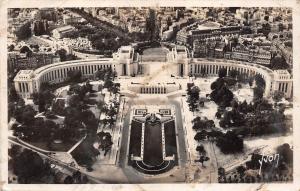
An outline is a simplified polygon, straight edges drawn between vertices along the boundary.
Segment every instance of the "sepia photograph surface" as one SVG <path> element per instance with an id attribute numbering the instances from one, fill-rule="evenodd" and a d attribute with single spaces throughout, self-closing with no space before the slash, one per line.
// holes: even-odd
<path id="1" fill-rule="evenodd" d="M 283 183 L 288 185 L 295 183 L 294 153 L 295 143 L 293 126 L 295 102 L 295 75 L 293 49 L 296 44 L 294 36 L 294 8 L 286 6 L 271 6 L 266 7 L 252 6 L 177 6 L 111 6 L 23 7 L 16 6 L 7 8 L 6 51 L 6 78 L 1 78 L 6 84 L 6 122 L 7 162 L 6 166 L 7 174 L 6 185 L 29 184 L 179 184 L 217 184 L 221 189 L 223 185 Z"/>

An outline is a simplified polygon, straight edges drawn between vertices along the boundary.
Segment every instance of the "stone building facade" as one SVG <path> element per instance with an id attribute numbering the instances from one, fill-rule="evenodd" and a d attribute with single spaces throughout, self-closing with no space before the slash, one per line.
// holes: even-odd
<path id="1" fill-rule="evenodd" d="M 133 76 L 138 74 L 139 62 L 138 55 L 131 46 L 122 46 L 113 56 L 113 58 L 105 58 L 89 60 L 77 60 L 57 63 L 44 66 L 34 70 L 21 70 L 16 76 L 14 80 L 16 90 L 22 97 L 27 98 L 34 92 L 38 92 L 41 84 L 44 82 L 55 83 L 59 83 L 66 80 L 68 71 L 73 70 L 80 70 L 83 76 L 92 76 L 97 71 L 104 68 L 110 68 L 116 72 L 120 76 Z M 188 49 L 183 46 L 176 46 L 169 52 L 167 62 L 177 65 L 177 71 L 176 75 L 181 76 L 192 76 L 199 75 L 203 72 L 209 76 L 217 76 L 220 69 L 225 68 L 228 72 L 231 70 L 236 70 L 240 73 L 245 74 L 250 77 L 256 75 L 260 75 L 266 81 L 265 94 L 266 97 L 271 96 L 274 91 L 283 91 L 286 98 L 292 98 L 292 85 L 293 81 L 291 76 L 287 70 L 276 70 L 274 71 L 266 67 L 252 63 L 221 59 L 212 60 L 202 59 L 196 59 L 191 57 Z M 138 90 L 143 93 L 148 90 Z M 164 89 L 159 92 L 165 92 Z"/>

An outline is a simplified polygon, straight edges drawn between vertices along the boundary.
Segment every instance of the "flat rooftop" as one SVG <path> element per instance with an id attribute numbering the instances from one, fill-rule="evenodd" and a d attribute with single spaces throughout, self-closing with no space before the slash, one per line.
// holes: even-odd
<path id="1" fill-rule="evenodd" d="M 17 74 L 15 78 L 14 77 L 14 81 L 22 81 L 32 79 L 34 75 L 34 71 L 32 70 L 20 70 Z"/>
<path id="2" fill-rule="evenodd" d="M 186 52 L 186 48 L 183 46 L 176 46 L 176 49 L 177 53 L 182 53 Z"/>
<path id="3" fill-rule="evenodd" d="M 159 47 L 157 48 L 150 48 L 146 49 L 143 51 L 143 55 L 164 55 L 164 56 L 168 54 L 169 50 L 165 48 Z"/>
<path id="4" fill-rule="evenodd" d="M 208 22 L 204 23 L 200 25 L 199 24 L 197 29 L 200 30 L 216 29 L 219 29 L 221 25 L 219 23 L 213 22 Z"/>
<path id="5" fill-rule="evenodd" d="M 289 72 L 286 70 L 274 70 L 274 73 L 277 74 L 285 75 L 289 75 Z"/>

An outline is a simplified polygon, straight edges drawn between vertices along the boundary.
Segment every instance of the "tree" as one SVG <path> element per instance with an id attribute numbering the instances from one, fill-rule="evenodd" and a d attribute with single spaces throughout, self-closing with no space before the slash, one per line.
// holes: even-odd
<path id="1" fill-rule="evenodd" d="M 15 117 L 16 107 L 16 105 L 14 103 L 10 102 L 8 102 L 8 121 L 10 121 L 11 117 Z"/>
<path id="2" fill-rule="evenodd" d="M 193 99 L 198 100 L 199 98 L 199 96 L 200 90 L 198 86 L 193 86 L 190 91 L 190 95 Z"/>
<path id="3" fill-rule="evenodd" d="M 9 102 L 19 102 L 17 101 L 21 98 L 20 97 L 17 93 L 17 91 L 16 91 L 14 86 L 13 86 L 9 88 L 8 97 Z"/>
<path id="4" fill-rule="evenodd" d="M 213 85 L 212 83 L 212 88 L 214 88 L 210 95 L 211 99 L 220 106 L 225 107 L 226 107 L 230 106 L 230 104 L 233 98 L 233 93 L 227 88 L 225 84 L 221 85 L 221 86 L 218 90 L 218 86 L 220 86 L 217 84 Z"/>
<path id="5" fill-rule="evenodd" d="M 147 19 L 146 20 L 146 30 L 149 31 L 150 31 L 150 41 L 154 41 L 156 36 L 155 37 L 156 29 L 156 15 L 155 10 L 151 9 L 149 9 L 149 15 Z"/>
<path id="6" fill-rule="evenodd" d="M 24 135 L 23 139 L 26 139 L 34 141 L 41 140 L 39 139 L 44 138 L 40 135 L 42 135 L 43 131 L 40 129 L 44 127 L 44 119 L 42 118 L 35 118 L 33 123 L 30 125 L 25 126 L 21 129 L 23 129 L 23 133 Z M 47 133 L 46 136 L 48 136 Z M 47 131 L 46 129 L 45 131 Z"/>
<path id="7" fill-rule="evenodd" d="M 221 119 L 219 123 L 221 127 L 225 128 L 232 127 L 238 127 L 242 126 L 245 122 L 245 118 L 243 113 L 240 112 L 238 103 L 236 101 L 232 101 L 231 106 L 232 104 L 232 110 L 230 111 L 225 111 L 222 118 Z"/>
<path id="8" fill-rule="evenodd" d="M 17 107 L 19 108 L 23 108 L 25 106 L 25 102 L 23 98 L 20 98 L 17 103 Z"/>
<path id="9" fill-rule="evenodd" d="M 42 91 L 52 89 L 52 85 L 48 82 L 42 82 L 40 86 L 40 91 Z"/>
<path id="10" fill-rule="evenodd" d="M 253 106 L 249 104 L 249 106 L 246 100 L 245 100 L 240 104 L 239 104 L 237 108 L 239 109 L 237 110 L 243 113 L 246 114 L 249 112 L 252 112 L 252 108 L 250 107 Z"/>
<path id="11" fill-rule="evenodd" d="M 52 109 L 51 111 L 55 114 L 63 116 L 65 115 L 65 100 L 61 100 L 59 99 L 55 101 L 52 105 Z"/>
<path id="12" fill-rule="evenodd" d="M 32 151 L 25 149 L 20 155 L 13 159 L 13 170 L 14 174 L 18 176 L 18 180 L 22 183 L 30 183 L 32 180 L 41 178 L 43 176 L 49 173 L 50 169 L 50 165 L 49 164 L 44 162 L 42 158 L 36 153 Z"/>
<path id="13" fill-rule="evenodd" d="M 114 83 L 114 84 L 111 90 L 114 95 L 115 93 L 115 95 L 119 93 L 120 91 L 120 83 Z"/>
<path id="14" fill-rule="evenodd" d="M 261 103 L 257 104 L 262 106 L 255 106 L 258 108 L 262 108 L 260 109 L 256 109 L 255 111 L 255 115 L 254 115 L 247 119 L 247 121 L 246 125 L 250 131 L 251 135 L 261 135 L 275 133 L 283 133 L 287 132 L 288 128 L 287 130 L 285 123 L 283 122 L 285 118 L 283 113 L 279 111 L 275 110 L 273 110 L 272 105 L 268 106 L 269 104 L 261 102 Z"/>
<path id="15" fill-rule="evenodd" d="M 232 119 L 231 114 L 229 111 L 225 111 L 227 112 L 224 112 L 223 118 L 221 119 L 219 123 L 220 127 L 226 128 L 231 127 L 232 123 L 231 122 L 231 117 Z"/>
<path id="16" fill-rule="evenodd" d="M 109 117 L 107 122 L 109 123 L 110 127 L 114 124 L 116 120 L 116 116 L 117 112 L 115 108 L 111 107 L 110 108 L 107 112 L 106 115 Z"/>
<path id="17" fill-rule="evenodd" d="M 34 121 L 35 111 L 32 107 L 33 106 L 27 105 L 26 106 L 18 108 L 17 109 L 15 113 L 15 117 L 18 122 L 23 123 L 26 125 L 28 125 L 32 123 Z"/>
<path id="18" fill-rule="evenodd" d="M 80 129 L 84 129 L 82 122 L 83 115 L 82 114 L 82 109 L 77 107 L 67 107 L 65 110 L 64 128 L 62 132 L 66 136 L 61 136 L 63 139 L 68 140 L 78 136 L 78 132 Z"/>
<path id="19" fill-rule="evenodd" d="M 39 106 L 39 112 L 41 112 L 45 111 L 46 108 L 44 107 L 47 105 L 51 105 L 52 101 L 55 96 L 54 95 L 51 91 L 47 90 L 40 90 L 40 92 L 36 92 L 32 94 L 34 104 Z"/>
<path id="20" fill-rule="evenodd" d="M 273 99 L 275 102 L 279 102 L 284 96 L 284 93 L 280 91 L 276 90 L 275 92 L 274 90 Z"/>
<path id="21" fill-rule="evenodd" d="M 109 79 L 105 81 L 104 84 L 104 88 L 110 88 L 115 84 Z"/>
<path id="22" fill-rule="evenodd" d="M 20 50 L 20 53 L 28 53 L 28 52 L 32 53 L 31 49 L 27 46 L 23 46 Z"/>
<path id="23" fill-rule="evenodd" d="M 94 74 L 96 78 L 99 78 L 100 80 L 104 80 L 104 75 L 105 77 L 106 71 L 104 69 L 100 69 L 102 70 L 99 70 Z"/>
<path id="24" fill-rule="evenodd" d="M 93 41 L 92 42 L 93 47 L 101 52 L 103 52 L 105 49 L 106 45 L 103 41 L 102 39 L 98 39 Z"/>
<path id="25" fill-rule="evenodd" d="M 195 130 L 197 130 L 201 128 L 202 128 L 203 124 L 202 123 L 201 117 L 198 116 L 192 120 L 193 126 L 192 128 Z"/>
<path id="26" fill-rule="evenodd" d="M 49 26 L 47 21 L 45 20 L 37 20 L 35 23 L 34 21 L 33 30 L 34 35 L 38 36 L 46 34 L 49 34 L 48 26 L 49 28 Z"/>
<path id="27" fill-rule="evenodd" d="M 8 52 L 12 52 L 14 50 L 15 46 L 12 44 L 11 43 L 8 47 Z"/>
<path id="28" fill-rule="evenodd" d="M 189 104 L 190 110 L 193 111 L 197 108 L 197 102 L 198 104 L 200 90 L 198 86 L 194 86 L 194 85 L 192 86 L 188 86 L 187 92 L 188 96 L 188 100 L 187 101 Z"/>
<path id="29" fill-rule="evenodd" d="M 215 115 L 216 118 L 219 119 L 222 117 L 222 113 L 218 108 L 218 110 Z"/>
<path id="30" fill-rule="evenodd" d="M 285 144 L 278 146 L 276 150 L 280 157 L 280 163 L 285 163 L 289 165 L 292 165 L 293 163 L 293 151 L 290 146 L 289 144 L 285 143 Z"/>
<path id="31" fill-rule="evenodd" d="M 215 138 L 214 139 L 218 137 L 223 135 L 224 134 L 220 131 L 214 130 L 210 130 L 212 131 L 207 132 L 207 137 L 211 138 Z"/>
<path id="32" fill-rule="evenodd" d="M 221 177 L 225 177 L 225 169 L 223 167 L 219 167 L 218 170 L 218 176 Z"/>
<path id="33" fill-rule="evenodd" d="M 194 138 L 195 140 L 199 142 L 206 139 L 207 135 L 207 131 L 203 130 L 201 131 L 196 133 L 195 137 Z"/>
<path id="34" fill-rule="evenodd" d="M 99 100 L 97 104 L 97 108 L 102 112 L 102 111 L 105 106 L 105 102 L 103 100 Z"/>
<path id="35" fill-rule="evenodd" d="M 254 153 L 253 153 L 251 157 L 251 160 L 246 162 L 246 168 L 249 169 L 254 169 L 252 170 L 259 169 L 260 167 L 259 159 L 260 161 L 262 157 L 262 155 Z M 267 164 L 266 162 L 262 161 L 263 162 L 262 169 L 263 170 Z"/>
<path id="36" fill-rule="evenodd" d="M 30 45 L 30 47 L 34 52 L 38 52 L 39 50 L 39 45 L 37 44 L 33 44 L 35 45 Z"/>
<path id="37" fill-rule="evenodd" d="M 221 78 L 228 76 L 227 75 L 227 69 L 225 68 L 221 68 L 218 73 L 220 79 Z"/>
<path id="38" fill-rule="evenodd" d="M 262 99 L 263 98 L 264 90 L 263 88 L 259 87 L 255 87 L 253 90 L 253 98 L 254 102 L 256 100 Z"/>
<path id="39" fill-rule="evenodd" d="M 265 82 L 264 78 L 260 75 L 258 75 L 258 74 L 254 76 L 255 82 L 257 87 L 259 87 L 263 89 L 265 88 Z"/>
<path id="40" fill-rule="evenodd" d="M 77 83 L 81 81 L 82 75 L 81 71 L 79 70 L 69 70 L 67 73 L 68 81 L 73 83 Z"/>
<path id="41" fill-rule="evenodd" d="M 86 130 L 87 128 L 88 133 L 95 134 L 98 128 L 98 126 L 99 120 L 95 118 L 95 116 L 93 112 L 89 110 L 86 110 L 82 112 L 81 117 L 82 122 L 86 125 Z"/>
<path id="42" fill-rule="evenodd" d="M 249 83 L 250 78 L 249 78 L 247 74 L 242 72 L 243 73 L 239 73 L 236 78 L 238 79 L 236 80 L 240 83 L 244 83 L 245 84 Z"/>
<path id="43" fill-rule="evenodd" d="M 59 127 L 54 121 L 50 120 L 45 120 L 44 122 L 44 126 L 42 127 L 38 127 L 41 131 L 41 128 L 43 128 L 41 132 L 41 137 L 45 140 L 49 142 L 51 142 L 52 141 L 54 136 L 56 132 L 59 128 Z"/>
<path id="44" fill-rule="evenodd" d="M 273 109 L 273 105 L 271 103 L 270 104 L 268 100 L 263 98 L 264 99 L 258 99 L 254 101 L 254 105 L 253 106 L 254 110 L 258 112 L 263 111 L 272 111 Z"/>
<path id="45" fill-rule="evenodd" d="M 239 74 L 237 70 L 233 69 L 234 70 L 230 70 L 228 75 L 230 75 L 228 76 L 235 79 L 238 75 Z"/>
<path id="46" fill-rule="evenodd" d="M 234 132 L 230 131 L 227 132 L 227 133 L 222 136 L 219 136 L 217 139 L 217 144 L 216 144 L 220 149 L 223 153 L 232 153 L 241 152 L 243 149 L 243 139 L 237 136 Z"/>
<path id="47" fill-rule="evenodd" d="M 247 169 L 243 166 L 241 165 L 236 168 L 238 169 L 236 169 L 240 176 L 241 177 L 243 177 L 246 170 Z"/>
<path id="48" fill-rule="evenodd" d="M 60 57 L 60 61 L 66 61 L 67 59 L 67 51 L 64 49 L 60 49 L 58 50 L 54 53 Z"/>
<path id="49" fill-rule="evenodd" d="M 66 184 L 73 184 L 74 182 L 74 180 L 72 176 L 68 176 L 65 178 L 63 183 Z"/>
<path id="50" fill-rule="evenodd" d="M 231 103 L 231 107 L 237 109 L 239 105 L 237 101 L 236 100 L 232 100 Z"/>
<path id="51" fill-rule="evenodd" d="M 17 157 L 21 152 L 21 146 L 17 145 L 11 145 L 11 146 L 8 150 L 8 155 L 13 159 Z"/>
<path id="52" fill-rule="evenodd" d="M 100 148 L 105 151 L 104 156 L 106 155 L 109 150 L 110 150 L 113 144 L 111 138 L 112 140 L 112 137 L 110 133 L 101 131 L 102 132 L 100 132 L 97 134 L 99 138 Z"/>
<path id="53" fill-rule="evenodd" d="M 196 161 L 199 161 L 202 165 L 204 168 L 204 162 L 209 160 L 210 158 L 206 156 L 200 156 L 200 159 Z"/>
<path id="54" fill-rule="evenodd" d="M 193 129 L 198 131 L 199 130 L 204 130 L 213 128 L 215 125 L 213 120 L 208 120 L 207 118 L 201 119 L 202 118 L 198 116 L 192 120 L 193 125 Z"/>
<path id="55" fill-rule="evenodd" d="M 31 35 L 31 24 L 32 23 L 28 22 L 26 23 L 18 29 L 15 33 L 18 39 L 19 40 L 23 40 L 29 38 Z"/>
<path id="56" fill-rule="evenodd" d="M 206 152 L 203 145 L 200 145 L 196 147 L 196 151 L 198 151 L 200 155 L 206 155 Z"/>
<path id="57" fill-rule="evenodd" d="M 274 70 L 288 69 L 289 67 L 289 66 L 286 61 L 284 57 L 282 56 L 276 55 L 278 56 L 276 56 L 272 58 L 271 59 L 270 64 L 270 68 Z"/>
<path id="58" fill-rule="evenodd" d="M 82 176 L 80 171 L 77 170 L 77 171 L 73 173 L 72 177 L 74 181 L 74 183 L 78 183 L 76 184 L 81 183 Z"/>

